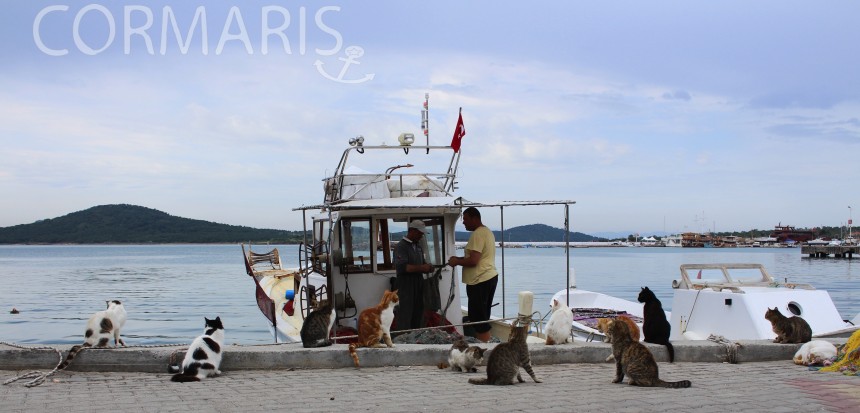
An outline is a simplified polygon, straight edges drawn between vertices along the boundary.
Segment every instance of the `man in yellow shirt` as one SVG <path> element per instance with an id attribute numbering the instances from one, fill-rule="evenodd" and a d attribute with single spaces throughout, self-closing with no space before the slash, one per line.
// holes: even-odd
<path id="1" fill-rule="evenodd" d="M 495 266 L 495 239 L 491 230 L 482 224 L 480 213 L 475 207 L 469 207 L 463 211 L 463 224 L 468 231 L 472 232 L 465 248 L 464 257 L 451 256 L 447 263 L 453 267 L 458 265 L 462 266 L 462 280 L 466 285 L 469 321 L 474 322 L 487 321 L 490 317 L 492 303 L 498 279 L 498 273 Z M 487 343 L 491 339 L 489 323 L 473 325 L 476 332 L 476 338 Z"/>

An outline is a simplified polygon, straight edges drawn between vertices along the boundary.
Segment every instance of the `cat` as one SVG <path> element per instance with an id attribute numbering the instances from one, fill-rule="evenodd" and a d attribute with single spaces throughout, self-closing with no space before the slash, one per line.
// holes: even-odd
<path id="1" fill-rule="evenodd" d="M 302 343 L 305 348 L 323 347 L 331 345 L 330 332 L 336 320 L 336 314 L 335 309 L 329 300 L 322 300 L 316 309 L 311 312 L 304 321 L 300 333 Z"/>
<path id="2" fill-rule="evenodd" d="M 360 313 L 358 321 L 358 339 L 356 343 L 351 343 L 348 348 L 350 354 L 353 359 L 355 367 L 360 367 L 359 359 L 355 349 L 361 347 L 383 347 L 379 340 L 384 340 L 386 347 L 395 347 L 391 340 L 390 330 L 394 317 L 394 307 L 398 305 L 399 299 L 396 291 L 385 290 L 379 305 L 365 309 Z"/>
<path id="3" fill-rule="evenodd" d="M 93 314 L 88 320 L 84 343 L 72 347 L 69 352 L 66 358 L 57 368 L 57 370 L 65 369 L 74 359 L 80 351 L 87 347 L 107 347 L 111 337 L 113 337 L 115 347 L 120 345 L 125 346 L 125 342 L 121 339 L 121 330 L 124 325 L 127 318 L 127 314 L 121 302 L 117 300 L 106 301 L 107 309 Z"/>
<path id="4" fill-rule="evenodd" d="M 557 299 L 553 299 L 551 304 L 552 310 L 552 314 L 546 326 L 546 345 L 565 344 L 569 339 L 572 341 L 571 335 L 573 316 L 571 309 L 565 304 L 561 302 Z"/>
<path id="5" fill-rule="evenodd" d="M 611 341 L 611 334 L 608 329 L 610 323 L 614 320 L 620 320 L 627 323 L 630 333 L 631 339 L 634 341 L 640 341 L 640 331 L 638 325 L 629 317 L 622 315 L 620 315 L 615 318 L 598 318 L 596 329 L 600 332 L 604 334 L 603 342 L 610 343 Z"/>
<path id="6" fill-rule="evenodd" d="M 658 366 L 651 352 L 640 342 L 631 340 L 629 328 L 626 322 L 612 322 L 609 327 L 612 337 L 612 351 L 616 365 L 616 375 L 612 383 L 621 383 L 626 373 L 630 385 L 634 385 L 646 387 L 659 387 L 682 388 L 691 387 L 691 381 L 683 380 L 675 382 L 665 382 L 659 378 Z"/>
<path id="7" fill-rule="evenodd" d="M 821 340 L 816 340 L 814 341 L 810 341 L 802 345 L 795 354 L 793 358 L 794 363 L 800 365 L 824 365 L 829 361 L 833 361 L 837 356 L 838 351 L 835 345 L 827 341 Z"/>
<path id="8" fill-rule="evenodd" d="M 531 365 L 530 356 L 526 340 L 528 333 L 528 324 L 517 325 L 515 321 L 508 341 L 498 345 L 491 351 L 487 363 L 487 378 L 475 378 L 469 379 L 469 383 L 483 385 L 487 384 L 494 385 L 513 385 L 515 377 L 522 384 L 524 381 L 519 370 L 522 366 L 536 383 L 543 383 L 535 374 Z"/>
<path id="9" fill-rule="evenodd" d="M 222 351 L 225 332 L 220 316 L 212 320 L 204 317 L 205 321 L 204 334 L 196 338 L 189 346 L 181 366 L 169 366 L 168 371 L 176 374 L 170 379 L 174 382 L 187 382 L 200 381 L 204 378 L 222 374 L 219 369 L 222 358 Z"/>
<path id="10" fill-rule="evenodd" d="M 485 349 L 478 346 L 469 346 L 467 342 L 460 336 L 453 344 L 449 354 L 448 363 L 440 363 L 438 368 L 442 369 L 450 367 L 453 371 L 473 372 L 477 372 L 476 366 L 482 362 Z"/>
<path id="11" fill-rule="evenodd" d="M 644 319 L 642 329 L 645 342 L 665 345 L 667 348 L 669 361 L 671 364 L 674 360 L 674 350 L 673 346 L 669 341 L 671 331 L 671 327 L 667 319 L 661 303 L 654 293 L 647 287 L 642 287 L 638 297 L 638 301 L 644 303 L 643 316 Z"/>
<path id="12" fill-rule="evenodd" d="M 771 322 L 773 331 L 777 336 L 773 342 L 776 343 L 805 343 L 811 341 L 812 332 L 811 328 L 807 322 L 802 318 L 797 316 L 786 317 L 775 307 L 772 309 L 768 308 L 765 314 L 765 318 Z"/>

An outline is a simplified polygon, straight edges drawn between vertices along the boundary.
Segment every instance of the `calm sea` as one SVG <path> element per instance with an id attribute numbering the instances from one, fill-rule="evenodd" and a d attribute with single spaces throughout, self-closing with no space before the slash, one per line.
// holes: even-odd
<path id="1" fill-rule="evenodd" d="M 86 321 L 93 312 L 103 309 L 105 300 L 116 299 L 123 301 L 129 317 L 123 332 L 128 345 L 187 343 L 203 331 L 203 317 L 221 316 L 225 324 L 228 343 L 253 344 L 271 343 L 272 338 L 254 300 L 254 283 L 245 273 L 240 248 L 236 245 L 126 245 L 120 246 L 0 246 L 0 341 L 28 344 L 75 344 L 81 342 Z M 804 259 L 797 249 L 576 248 L 571 250 L 571 263 L 578 288 L 598 291 L 634 301 L 641 286 L 650 286 L 670 311 L 671 302 L 671 280 L 679 278 L 679 266 L 683 263 L 751 262 L 765 265 L 773 276 L 793 282 L 809 283 L 820 289 L 828 290 L 843 318 L 853 318 L 860 310 L 860 262 L 841 259 Z M 517 313 L 517 292 L 524 290 L 535 292 L 535 310 L 545 313 L 551 296 L 566 286 L 565 271 L 567 265 L 563 248 L 531 249 L 505 249 L 505 315 L 511 316 Z M 286 265 L 296 265 L 298 246 L 278 246 Z M 494 315 L 502 315 L 502 305 L 495 307 Z M 501 283 L 495 299 L 502 302 Z M 21 314 L 9 314 L 14 306 Z"/>

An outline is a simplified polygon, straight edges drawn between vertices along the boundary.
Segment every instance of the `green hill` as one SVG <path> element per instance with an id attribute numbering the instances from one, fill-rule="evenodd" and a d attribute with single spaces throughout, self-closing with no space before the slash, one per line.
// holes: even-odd
<path id="1" fill-rule="evenodd" d="M 256 243 L 299 243 L 303 237 L 301 231 L 291 231 L 268 229 L 258 229 L 241 226 L 235 226 L 173 216 L 154 209 L 138 206 L 122 204 L 97 206 L 56 218 L 41 220 L 33 223 L 0 228 L 0 244 L 45 244 L 66 243 L 89 244 L 116 243 L 233 243 L 250 241 Z"/>
<path id="2" fill-rule="evenodd" d="M 557 228 L 542 224 L 531 224 L 505 229 L 504 241 L 511 242 L 561 242 L 565 241 L 563 229 Z M 577 242 L 604 241 L 606 240 L 579 232 L 570 232 L 570 242 Z M 456 232 L 456 241 L 468 241 L 470 234 L 469 232 Z M 503 241 L 501 231 L 493 231 L 495 237 L 497 241 Z"/>
<path id="3" fill-rule="evenodd" d="M 120 204 L 98 206 L 55 218 L 42 220 L 32 223 L 0 228 L 0 244 L 96 244 L 195 243 L 236 243 L 241 242 L 295 244 L 302 242 L 302 232 L 270 229 L 260 229 L 222 224 L 173 216 L 157 210 L 135 205 Z M 504 241 L 535 242 L 564 240 L 564 230 L 541 224 L 533 224 L 506 229 Z M 600 238 L 576 232 L 571 232 L 570 241 L 596 241 Z M 471 233 L 458 231 L 455 238 L 459 241 L 466 241 Z M 494 231 L 497 240 L 502 241 L 501 231 Z"/>

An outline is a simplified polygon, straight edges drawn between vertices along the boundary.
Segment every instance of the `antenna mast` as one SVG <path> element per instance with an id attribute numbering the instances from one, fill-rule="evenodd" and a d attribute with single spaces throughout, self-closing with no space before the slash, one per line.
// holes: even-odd
<path id="1" fill-rule="evenodd" d="M 423 104 L 423 108 L 421 112 L 422 118 L 421 126 L 423 133 L 425 137 L 427 147 L 426 152 L 428 155 L 430 150 L 429 147 L 429 93 L 425 93 L 425 100 Z"/>

